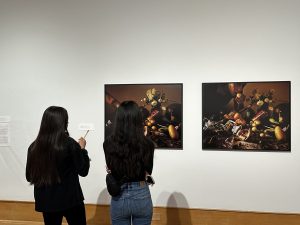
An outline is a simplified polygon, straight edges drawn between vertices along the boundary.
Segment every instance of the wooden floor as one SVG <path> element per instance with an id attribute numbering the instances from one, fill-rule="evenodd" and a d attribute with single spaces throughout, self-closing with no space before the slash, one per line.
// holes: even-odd
<path id="1" fill-rule="evenodd" d="M 216 210 L 194 209 L 175 208 L 155 207 L 153 212 L 152 225 L 300 225 L 300 214 L 269 213 L 261 212 L 248 212 L 232 211 Z M 35 211 L 33 202 L 0 201 L 0 225 L 44 225 L 42 214 Z M 100 205 L 86 204 L 86 216 L 88 225 L 111 225 L 109 207 L 108 205 Z M 64 219 L 64 225 L 67 225 Z"/>
<path id="2" fill-rule="evenodd" d="M 6 220 L 0 220 L 0 225 L 44 225 L 44 223 L 43 222 L 29 221 L 22 221 Z M 67 225 L 67 223 L 63 223 L 63 225 Z"/>
<path id="3" fill-rule="evenodd" d="M 27 221 L 20 221 L 4 220 L 0 220 L 0 225 L 42 225 L 45 223 L 41 222 Z"/>

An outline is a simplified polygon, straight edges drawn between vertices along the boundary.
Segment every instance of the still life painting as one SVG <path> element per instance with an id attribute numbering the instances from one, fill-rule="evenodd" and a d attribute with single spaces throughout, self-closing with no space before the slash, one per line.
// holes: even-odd
<path id="1" fill-rule="evenodd" d="M 230 150 L 275 151 L 290 151 L 291 135 L 290 112 L 291 114 L 290 99 L 290 81 L 278 81 L 268 82 L 246 82 L 202 83 L 202 148 L 208 150 Z"/>

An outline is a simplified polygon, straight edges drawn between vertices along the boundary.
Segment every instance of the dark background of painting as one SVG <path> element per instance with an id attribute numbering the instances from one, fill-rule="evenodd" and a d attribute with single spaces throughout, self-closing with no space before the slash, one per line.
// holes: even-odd
<path id="1" fill-rule="evenodd" d="M 120 102 L 127 100 L 132 100 L 134 101 L 141 106 L 144 104 L 141 101 L 142 98 L 146 97 L 146 91 L 149 89 L 154 88 L 161 92 L 166 94 L 166 98 L 170 100 L 169 104 L 173 102 L 173 101 L 181 104 L 182 102 L 182 85 L 180 84 L 125 84 L 114 84 L 110 85 L 108 84 L 106 85 L 105 86 L 105 93 L 109 93 L 111 95 Z M 147 109 L 150 109 L 150 106 L 148 106 Z"/>
<path id="2" fill-rule="evenodd" d="M 202 88 L 202 111 L 204 118 L 214 113 L 218 113 L 219 111 L 223 111 L 227 114 L 226 109 L 228 105 L 232 104 L 231 102 L 233 99 L 228 89 L 228 83 L 203 83 Z M 252 93 L 252 89 L 257 89 L 261 93 L 265 93 L 272 89 L 276 90 L 273 96 L 275 102 L 274 106 L 275 106 L 281 103 L 290 103 L 290 81 L 283 81 L 281 82 L 231 82 L 237 84 L 244 84 L 243 92 L 248 98 Z"/>

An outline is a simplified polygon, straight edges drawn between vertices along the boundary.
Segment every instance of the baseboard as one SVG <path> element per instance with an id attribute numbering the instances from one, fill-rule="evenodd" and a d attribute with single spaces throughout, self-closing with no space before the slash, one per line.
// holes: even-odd
<path id="1" fill-rule="evenodd" d="M 300 225 L 300 214 L 272 213 L 251 212 L 231 211 L 215 210 L 193 209 L 155 207 L 154 210 L 152 225 Z M 42 225 L 43 219 L 41 213 L 35 212 L 33 202 L 11 201 L 0 201 L 0 225 Z M 108 205 L 100 205 L 86 204 L 87 225 L 111 225 Z"/>

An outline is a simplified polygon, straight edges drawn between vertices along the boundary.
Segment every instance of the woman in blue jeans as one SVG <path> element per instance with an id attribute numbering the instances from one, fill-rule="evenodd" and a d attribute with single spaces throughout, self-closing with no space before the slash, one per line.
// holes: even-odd
<path id="1" fill-rule="evenodd" d="M 153 167 L 154 146 L 153 142 L 144 136 L 143 123 L 143 118 L 142 113 L 138 105 L 133 101 L 126 101 L 121 103 L 117 110 L 114 125 L 114 129 L 113 134 L 106 139 L 103 145 L 107 167 L 115 178 L 120 181 L 127 181 L 121 185 L 121 193 L 117 196 L 111 198 L 111 215 L 112 225 L 150 225 L 152 218 L 153 208 L 151 196 L 149 189 L 148 184 L 145 180 L 146 173 L 151 174 Z"/>

